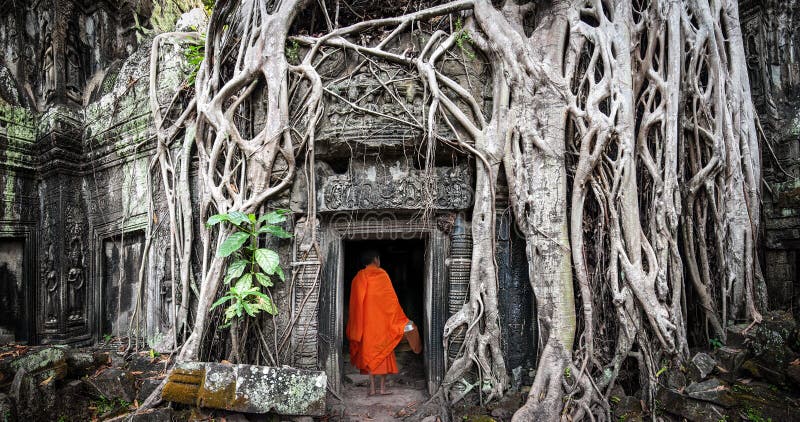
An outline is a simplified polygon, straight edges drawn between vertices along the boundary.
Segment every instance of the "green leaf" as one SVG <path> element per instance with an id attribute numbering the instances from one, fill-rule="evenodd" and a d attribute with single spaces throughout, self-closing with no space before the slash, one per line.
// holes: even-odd
<path id="1" fill-rule="evenodd" d="M 273 315 L 277 315 L 277 310 L 272 302 L 269 297 L 260 297 L 258 303 L 257 301 L 256 307 L 261 310 L 265 311 Z"/>
<path id="2" fill-rule="evenodd" d="M 285 276 L 283 271 L 281 267 L 280 266 L 276 266 L 276 268 L 275 272 L 281 280 L 281 281 L 285 281 Z"/>
<path id="3" fill-rule="evenodd" d="M 232 297 L 227 295 L 222 297 L 213 303 L 210 309 L 212 310 L 224 303 L 232 298 Z"/>
<path id="4" fill-rule="evenodd" d="M 253 306 L 252 306 L 245 302 L 242 306 L 245 311 L 249 316 L 254 317 L 256 313 L 257 309 Z"/>
<path id="5" fill-rule="evenodd" d="M 240 249 L 243 244 L 249 239 L 250 235 L 244 232 L 236 232 L 227 238 L 220 246 L 217 253 L 217 257 L 226 257 L 236 251 Z"/>
<path id="6" fill-rule="evenodd" d="M 268 278 L 265 274 L 258 272 L 260 273 L 255 273 L 255 276 L 257 280 L 262 286 L 267 287 L 272 287 L 273 285 L 269 277 Z"/>
<path id="7" fill-rule="evenodd" d="M 230 221 L 237 225 L 241 225 L 242 224 L 249 221 L 249 220 L 248 216 L 240 211 L 233 211 L 227 214 L 229 215 Z"/>
<path id="8" fill-rule="evenodd" d="M 211 216 L 208 220 L 206 224 L 208 226 L 212 226 L 219 223 L 219 222 L 226 221 L 230 221 L 229 215 L 225 214 L 217 214 L 212 216 Z"/>
<path id="9" fill-rule="evenodd" d="M 230 320 L 231 319 L 236 315 L 237 311 L 237 306 L 234 304 L 227 308 L 225 312 L 225 316 L 226 320 Z"/>
<path id="10" fill-rule="evenodd" d="M 263 215 L 259 218 L 258 223 L 268 222 L 268 224 L 275 224 L 280 223 L 286 221 L 286 214 L 287 214 L 286 210 L 275 210 Z"/>
<path id="11" fill-rule="evenodd" d="M 260 228 L 258 234 L 267 233 L 279 238 L 291 238 L 293 235 L 282 228 L 278 226 L 271 225 L 267 225 Z"/>
<path id="12" fill-rule="evenodd" d="M 252 285 L 252 273 L 245 273 L 237 282 L 235 288 L 244 295 L 247 291 L 251 289 Z"/>
<path id="13" fill-rule="evenodd" d="M 258 264 L 266 274 L 271 275 L 275 273 L 275 268 L 278 267 L 280 258 L 278 254 L 274 251 L 265 248 L 261 248 L 256 250 L 254 254 L 255 259 Z"/>
<path id="14" fill-rule="evenodd" d="M 242 259 L 238 259 L 240 260 L 235 261 L 228 267 L 225 278 L 225 284 L 229 284 L 233 279 L 241 276 L 246 268 L 249 261 Z"/>
<path id="15" fill-rule="evenodd" d="M 249 213 L 251 214 L 247 214 L 247 216 L 249 220 L 252 224 L 255 224 L 257 220 L 255 214 Z"/>

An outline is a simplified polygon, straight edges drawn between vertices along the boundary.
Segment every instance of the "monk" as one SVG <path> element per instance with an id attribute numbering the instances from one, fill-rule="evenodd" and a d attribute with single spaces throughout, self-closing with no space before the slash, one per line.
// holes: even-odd
<path id="1" fill-rule="evenodd" d="M 398 369 L 394 349 L 403 338 L 405 332 L 414 325 L 406 316 L 400 305 L 388 274 L 380 266 L 380 257 L 376 251 L 366 251 L 362 256 L 361 264 L 366 268 L 359 271 L 352 282 L 348 319 L 346 333 L 349 343 L 351 363 L 360 370 L 362 374 L 369 374 L 370 384 L 369 397 L 377 394 L 386 395 L 391 393 L 386 391 L 385 385 L 386 375 L 398 373 Z M 376 393 L 375 380 L 376 375 L 380 378 L 380 390 Z"/>

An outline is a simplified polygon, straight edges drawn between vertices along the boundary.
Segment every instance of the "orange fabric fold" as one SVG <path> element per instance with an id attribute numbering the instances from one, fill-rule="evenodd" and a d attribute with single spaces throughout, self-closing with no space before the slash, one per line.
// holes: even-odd
<path id="1" fill-rule="evenodd" d="M 363 372 L 373 374 L 385 374 L 398 372 L 393 350 L 404 337 L 404 327 L 409 320 L 402 309 L 388 275 L 382 268 L 371 265 L 360 271 L 353 280 L 350 298 L 349 315 L 346 332 L 349 343 L 351 363 Z"/>

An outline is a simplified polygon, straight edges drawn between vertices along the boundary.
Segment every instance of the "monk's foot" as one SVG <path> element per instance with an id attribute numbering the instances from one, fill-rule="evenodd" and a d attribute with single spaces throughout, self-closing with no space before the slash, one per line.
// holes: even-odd
<path id="1" fill-rule="evenodd" d="M 377 395 L 378 394 L 374 391 L 368 391 L 367 396 L 369 397 Z"/>
<path id="2" fill-rule="evenodd" d="M 394 393 L 390 391 L 389 391 L 382 391 L 378 394 L 383 395 L 390 395 Z"/>

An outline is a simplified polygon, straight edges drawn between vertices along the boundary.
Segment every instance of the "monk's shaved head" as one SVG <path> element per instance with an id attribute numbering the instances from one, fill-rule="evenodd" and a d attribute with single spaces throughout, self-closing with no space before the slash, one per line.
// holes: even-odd
<path id="1" fill-rule="evenodd" d="M 372 249 L 368 249 L 363 251 L 361 255 L 361 264 L 365 267 L 373 263 L 375 260 L 380 258 L 379 254 L 376 250 Z"/>

